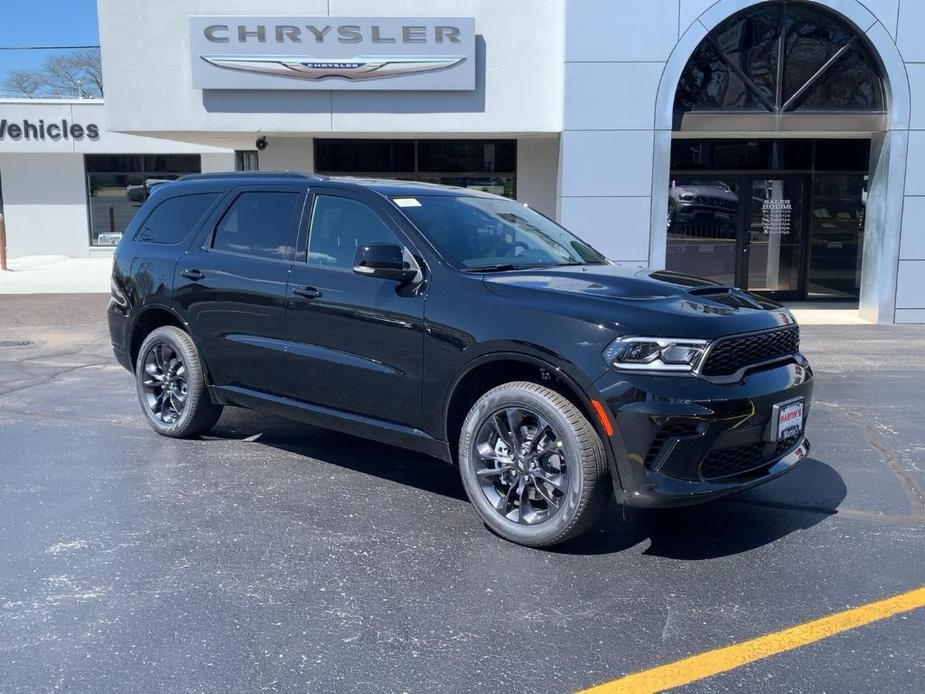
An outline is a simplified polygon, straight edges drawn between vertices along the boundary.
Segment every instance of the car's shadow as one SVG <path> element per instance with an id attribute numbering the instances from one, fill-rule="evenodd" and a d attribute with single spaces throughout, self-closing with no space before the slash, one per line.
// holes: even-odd
<path id="1" fill-rule="evenodd" d="M 458 500 L 467 500 L 460 478 L 455 468 L 430 457 L 403 449 L 281 418 L 272 415 L 235 408 L 226 408 L 219 422 L 212 430 L 210 436 L 226 439 L 245 439 L 259 434 L 255 444 L 268 446 L 376 477 Z"/>
<path id="2" fill-rule="evenodd" d="M 621 507 L 611 502 L 603 521 L 589 532 L 552 550 L 561 554 L 596 555 L 618 553 L 648 540 L 646 555 L 685 560 L 701 560 L 737 554 L 769 544 L 793 532 L 811 527 L 836 513 L 847 492 L 844 481 L 832 467 L 815 458 L 809 458 L 787 475 L 766 485 L 710 503 L 674 509 L 643 510 Z M 211 436 L 226 439 L 245 439 L 259 434 L 255 444 L 268 446 L 456 500 L 467 500 L 456 469 L 426 456 L 398 448 L 268 415 L 228 407 Z"/>
<path id="3" fill-rule="evenodd" d="M 601 524 L 593 531 L 562 546 L 559 551 L 571 554 L 606 554 L 621 551 L 648 540 L 644 555 L 686 560 L 702 560 L 738 554 L 772 543 L 796 531 L 807 529 L 836 513 L 848 490 L 841 477 L 831 466 L 815 458 L 808 458 L 798 467 L 781 478 L 749 491 L 732 495 L 710 503 L 672 509 L 657 509 L 647 510 L 624 508 L 612 504 Z M 818 499 L 806 499 L 807 487 L 818 493 Z"/>

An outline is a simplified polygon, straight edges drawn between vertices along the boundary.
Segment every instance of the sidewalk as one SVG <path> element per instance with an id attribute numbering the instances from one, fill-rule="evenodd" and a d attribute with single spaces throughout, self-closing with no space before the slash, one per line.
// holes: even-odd
<path id="1" fill-rule="evenodd" d="M 108 293 L 110 276 L 113 262 L 111 258 L 70 258 L 66 256 L 28 256 L 8 260 L 9 271 L 0 271 L 0 294 L 96 293 Z"/>
<path id="2" fill-rule="evenodd" d="M 786 304 L 801 325 L 871 325 L 873 324 L 863 319 L 859 315 L 857 306 L 839 302 L 786 302 Z"/>

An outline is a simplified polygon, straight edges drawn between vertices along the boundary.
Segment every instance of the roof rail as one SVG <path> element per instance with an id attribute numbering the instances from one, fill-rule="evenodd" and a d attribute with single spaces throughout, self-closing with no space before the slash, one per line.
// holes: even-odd
<path id="1" fill-rule="evenodd" d="M 243 171 L 211 172 L 185 175 L 175 180 L 181 181 L 198 180 L 212 180 L 239 177 L 294 178 L 313 180 L 321 180 L 321 177 L 311 174 L 294 171 L 270 171 L 263 170 L 259 171 Z"/>

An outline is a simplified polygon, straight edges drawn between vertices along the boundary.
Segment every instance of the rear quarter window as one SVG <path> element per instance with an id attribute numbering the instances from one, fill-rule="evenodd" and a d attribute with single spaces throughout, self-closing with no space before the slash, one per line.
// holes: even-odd
<path id="1" fill-rule="evenodd" d="M 184 240 L 197 225 L 211 206 L 219 197 L 221 193 L 203 193 L 172 197 L 161 202 L 147 217 L 134 237 L 134 240 L 149 243 L 174 244 Z"/>

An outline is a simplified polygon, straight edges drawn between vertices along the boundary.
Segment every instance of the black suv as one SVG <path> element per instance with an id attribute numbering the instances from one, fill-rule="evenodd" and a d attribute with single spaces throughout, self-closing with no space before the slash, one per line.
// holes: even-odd
<path id="1" fill-rule="evenodd" d="M 135 374 L 141 407 L 153 429 L 169 437 L 190 437 L 212 428 L 226 404 L 262 410 L 422 452 L 458 465 L 468 497 L 483 520 L 500 535 L 525 545 L 548 546 L 578 535 L 598 518 L 613 492 L 622 504 L 653 507 L 701 502 L 770 480 L 795 466 L 809 451 L 804 429 L 812 388 L 812 370 L 799 349 L 799 329 L 789 311 L 766 299 L 711 282 L 671 273 L 621 269 L 557 224 L 523 204 L 482 192 L 419 183 L 319 177 L 288 173 L 200 174 L 158 186 L 133 220 L 116 252 L 108 317 L 115 357 Z"/>

